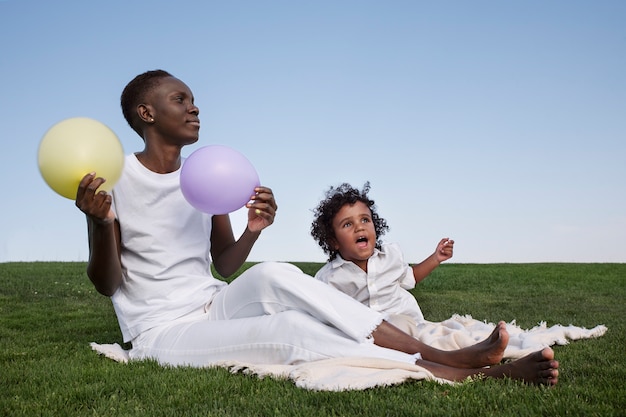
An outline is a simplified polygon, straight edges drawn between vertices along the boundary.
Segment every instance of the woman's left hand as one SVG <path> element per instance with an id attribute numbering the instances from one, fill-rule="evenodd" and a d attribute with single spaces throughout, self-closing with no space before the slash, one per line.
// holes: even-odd
<path id="1" fill-rule="evenodd" d="M 251 232 L 259 232 L 273 223 L 277 209 L 277 204 L 271 189 L 263 186 L 255 187 L 255 195 L 251 197 L 251 201 L 245 206 L 249 208 L 248 215 L 248 227 Z"/>

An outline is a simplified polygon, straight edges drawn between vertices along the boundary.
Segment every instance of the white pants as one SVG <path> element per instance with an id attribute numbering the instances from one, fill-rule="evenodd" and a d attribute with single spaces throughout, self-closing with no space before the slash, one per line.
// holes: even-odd
<path id="1" fill-rule="evenodd" d="M 174 322 L 148 330 L 134 340 L 130 354 L 133 359 L 153 358 L 163 364 L 178 365 L 204 366 L 221 361 L 236 361 L 264 364 L 292 364 L 336 357 L 356 356 L 382 358 L 411 363 L 415 363 L 416 356 L 374 345 L 370 335 L 383 320 L 384 316 L 365 306 L 339 291 L 305 274 L 292 264 L 268 262 L 255 265 L 243 273 L 217 294 L 205 310 L 189 315 Z"/>

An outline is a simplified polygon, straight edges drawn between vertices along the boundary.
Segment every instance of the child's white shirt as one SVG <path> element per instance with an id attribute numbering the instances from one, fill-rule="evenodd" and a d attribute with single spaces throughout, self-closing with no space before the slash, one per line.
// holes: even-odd
<path id="1" fill-rule="evenodd" d="M 339 254 L 334 260 L 327 263 L 316 273 L 315 278 L 334 287 L 373 309 L 382 313 L 395 315 L 401 314 L 410 316 L 418 323 L 425 319 L 415 298 L 408 290 L 414 288 L 416 283 L 411 266 L 405 260 L 399 245 L 395 243 L 387 243 L 382 245 L 381 250 L 376 249 L 368 261 L 367 273 L 351 261 L 346 261 Z"/>

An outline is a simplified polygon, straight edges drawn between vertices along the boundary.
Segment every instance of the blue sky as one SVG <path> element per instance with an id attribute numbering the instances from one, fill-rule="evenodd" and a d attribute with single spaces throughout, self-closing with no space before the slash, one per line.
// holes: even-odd
<path id="1" fill-rule="evenodd" d="M 278 218 L 257 243 L 249 260 L 324 261 L 325 257 L 309 234 L 312 211 L 328 187 L 345 181 L 360 186 L 369 179 L 379 212 L 392 227 L 384 239 L 402 244 L 407 261 L 418 262 L 430 254 L 441 236 L 456 239 L 454 262 L 626 262 L 626 1 L 312 1 L 108 1 L 104 2 L 4 0 L 0 2 L 0 72 L 4 99 L 0 101 L 0 184 L 3 194 L 0 222 L 0 261 L 84 261 L 88 256 L 85 220 L 72 201 L 55 194 L 40 177 L 36 160 L 39 142 L 49 127 L 66 118 L 82 116 L 97 119 L 116 131 L 127 154 L 141 149 L 142 141 L 126 124 L 119 108 L 119 94 L 128 81 L 145 70 L 163 68 L 187 83 L 194 92 L 202 121 L 201 140 L 184 154 L 208 144 L 225 144 L 241 151 L 254 163 L 263 184 L 273 188 L 279 204 Z M 245 226 L 241 211 L 232 215 L 237 235 Z"/>

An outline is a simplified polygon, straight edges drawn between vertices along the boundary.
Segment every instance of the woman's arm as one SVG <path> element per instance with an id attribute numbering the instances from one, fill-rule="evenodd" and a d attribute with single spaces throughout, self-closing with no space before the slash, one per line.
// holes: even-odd
<path id="1" fill-rule="evenodd" d="M 261 232 L 251 232 L 247 227 L 239 239 L 235 241 L 229 217 L 228 215 L 214 215 L 212 219 L 211 244 L 211 253 L 214 267 L 219 274 L 224 277 L 228 277 L 237 271 L 243 264 L 246 260 L 253 246 Z"/>
<path id="2" fill-rule="evenodd" d="M 97 188 L 106 180 L 95 177 L 95 172 L 85 176 L 80 182 L 77 194 L 76 205 L 86 215 L 88 232 L 89 254 L 87 269 L 87 274 L 97 291 L 105 296 L 112 296 L 122 283 L 122 273 L 120 257 L 120 226 L 111 209 L 112 196 L 104 191 L 96 192 Z"/>
<path id="3" fill-rule="evenodd" d="M 229 215 L 216 215 L 212 217 L 211 248 L 211 253 L 215 269 L 222 277 L 227 277 L 233 274 L 243 265 L 256 241 L 260 235 L 261 231 L 273 223 L 277 209 L 276 203 L 271 189 L 266 187 L 257 187 L 250 203 L 247 204 L 248 210 L 248 222 L 246 228 L 238 240 L 235 241 Z"/>

